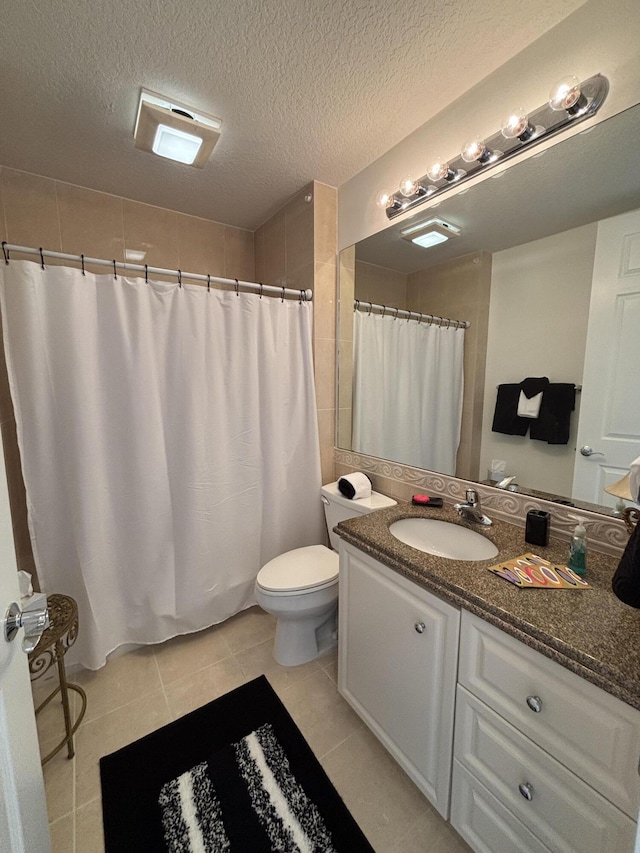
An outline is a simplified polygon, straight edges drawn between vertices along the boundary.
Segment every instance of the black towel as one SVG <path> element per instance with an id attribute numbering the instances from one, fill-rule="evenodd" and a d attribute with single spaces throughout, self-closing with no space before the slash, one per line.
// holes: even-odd
<path id="1" fill-rule="evenodd" d="M 640 608 L 640 522 L 638 522 L 631 535 L 612 581 L 612 589 L 616 596 L 626 604 L 636 608 Z"/>
<path id="2" fill-rule="evenodd" d="M 530 399 L 546 389 L 549 384 L 549 379 L 546 377 L 528 377 L 520 383 L 520 388 L 527 398 Z"/>
<path id="3" fill-rule="evenodd" d="M 530 439 L 545 441 L 549 444 L 567 444 L 569 439 L 570 423 L 570 416 L 575 407 L 575 385 L 567 383 L 550 383 L 544 391 L 538 419 L 531 420 Z"/>
<path id="4" fill-rule="evenodd" d="M 502 384 L 498 386 L 495 409 L 492 427 L 492 431 L 505 434 L 524 436 L 531 423 L 531 419 L 519 417 L 517 414 L 518 402 L 521 390 L 520 384 Z"/>

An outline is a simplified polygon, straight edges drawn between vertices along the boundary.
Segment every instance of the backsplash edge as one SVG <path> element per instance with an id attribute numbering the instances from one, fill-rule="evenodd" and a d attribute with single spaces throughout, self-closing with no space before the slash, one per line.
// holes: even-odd
<path id="1" fill-rule="evenodd" d="M 568 516 L 577 510 L 552 502 L 518 493 L 508 492 L 454 477 L 424 470 L 355 452 L 334 448 L 334 458 L 336 478 L 351 471 L 362 471 L 371 478 L 374 488 L 399 500 L 409 501 L 412 493 L 418 491 L 441 497 L 449 504 L 464 500 L 466 488 L 472 486 L 478 491 L 484 511 L 489 515 L 523 528 L 527 512 L 532 509 L 549 511 L 551 515 L 551 534 L 560 539 L 570 541 L 576 522 Z M 622 519 L 604 516 L 581 509 L 579 514 L 588 520 L 588 541 L 590 550 L 619 557 L 628 540 L 628 534 Z"/>

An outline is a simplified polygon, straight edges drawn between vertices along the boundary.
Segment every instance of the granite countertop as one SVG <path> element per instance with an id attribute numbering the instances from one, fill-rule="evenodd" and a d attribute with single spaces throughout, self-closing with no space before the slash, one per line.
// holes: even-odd
<path id="1" fill-rule="evenodd" d="M 400 505 L 340 522 L 334 530 L 347 542 L 453 604 L 469 610 L 640 711 L 640 611 L 621 603 L 611 591 L 611 581 L 618 559 L 592 551 L 587 554 L 587 580 L 592 588 L 583 590 L 521 589 L 487 571 L 487 567 L 531 551 L 553 562 L 566 564 L 569 543 L 551 538 L 548 548 L 525 544 L 523 529 L 496 519 L 488 529 L 463 521 L 452 508 L 426 509 L 407 504 Z M 456 561 L 422 552 L 397 540 L 389 531 L 389 525 L 398 519 L 416 517 L 436 518 L 473 529 L 490 539 L 500 549 L 497 556 L 485 561 Z"/>

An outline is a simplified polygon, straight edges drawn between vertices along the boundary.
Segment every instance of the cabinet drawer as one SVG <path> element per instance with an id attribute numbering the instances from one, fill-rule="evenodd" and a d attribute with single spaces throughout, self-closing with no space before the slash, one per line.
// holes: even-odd
<path id="1" fill-rule="evenodd" d="M 451 808 L 451 824 L 476 853 L 549 853 L 548 848 L 516 818 L 505 807 L 497 798 L 456 760 L 453 763 Z"/>
<path id="2" fill-rule="evenodd" d="M 498 798 L 512 814 L 553 851 L 560 853 L 627 853 L 632 849 L 635 836 L 635 823 L 617 808 L 460 686 L 457 693 L 454 755 L 456 759 Z"/>
<path id="3" fill-rule="evenodd" d="M 640 752 L 640 712 L 624 703 L 500 630 L 463 610 L 458 681 L 465 687 L 634 819 L 637 817 L 640 798 L 640 778 L 637 771 Z M 528 701 L 540 711 L 533 711 Z"/>

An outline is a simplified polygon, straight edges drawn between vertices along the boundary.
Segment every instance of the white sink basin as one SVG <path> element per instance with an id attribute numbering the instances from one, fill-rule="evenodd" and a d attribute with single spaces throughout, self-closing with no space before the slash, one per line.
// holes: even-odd
<path id="1" fill-rule="evenodd" d="M 456 560 L 477 561 L 490 559 L 498 554 L 498 549 L 491 541 L 479 533 L 462 526 L 435 519 L 421 518 L 406 518 L 393 523 L 388 527 L 391 534 L 400 541 L 416 549 L 438 556 Z"/>

